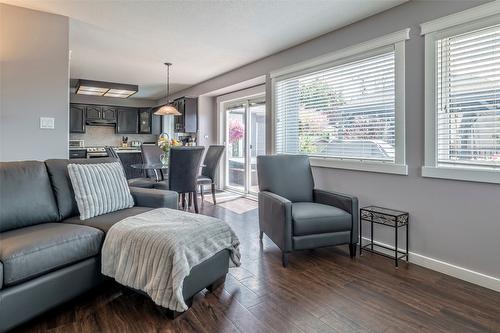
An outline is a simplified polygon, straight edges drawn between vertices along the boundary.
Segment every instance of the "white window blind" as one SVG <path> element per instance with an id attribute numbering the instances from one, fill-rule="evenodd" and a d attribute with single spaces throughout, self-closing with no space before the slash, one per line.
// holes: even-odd
<path id="1" fill-rule="evenodd" d="M 462 165 L 500 168 L 500 24 L 473 31 L 436 40 L 435 44 L 436 68 L 436 137 L 435 146 L 438 166 Z"/>
<path id="2" fill-rule="evenodd" d="M 306 154 L 313 156 L 360 160 L 369 160 L 391 162 L 395 162 L 395 50 L 387 50 L 382 53 L 310 73 L 276 80 L 274 89 L 275 121 L 275 149 L 277 153 Z"/>

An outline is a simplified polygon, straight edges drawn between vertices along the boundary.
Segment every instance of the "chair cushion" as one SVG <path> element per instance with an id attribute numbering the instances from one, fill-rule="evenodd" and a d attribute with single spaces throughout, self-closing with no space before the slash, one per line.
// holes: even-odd
<path id="1" fill-rule="evenodd" d="M 315 203 L 305 202 L 298 202 L 296 203 L 292 203 L 292 209 L 293 231 L 294 236 L 309 235 L 315 234 L 337 232 L 350 230 L 352 218 L 350 214 L 338 208 L 332 206 Z"/>
<path id="2" fill-rule="evenodd" d="M 100 231 L 106 232 L 116 223 L 128 217 L 140 214 L 153 209 L 149 207 L 140 207 L 136 206 L 136 207 L 129 208 L 102 215 L 85 220 L 80 220 L 79 216 L 75 216 L 62 221 L 63 223 L 83 225 L 96 228 L 102 230 Z"/>
<path id="3" fill-rule="evenodd" d="M 201 175 L 197 177 L 197 184 L 200 185 L 205 185 L 212 184 L 213 182 L 213 180 L 211 178 Z"/>
<path id="4" fill-rule="evenodd" d="M 103 233 L 98 229 L 77 225 L 58 223 L 47 223 L 4 232 L 0 234 L 0 260 L 3 264 L 3 286 L 11 286 L 34 278 L 38 276 L 96 255 L 100 252 L 103 238 Z"/>
<path id="5" fill-rule="evenodd" d="M 42 223 L 47 222 L 55 222 L 59 220 L 59 215 L 55 198 L 45 164 L 43 162 L 31 161 L 23 161 L 21 162 L 4 162 L 0 163 L 0 232 Z"/>
<path id="6" fill-rule="evenodd" d="M 153 179 L 147 178 L 132 178 L 134 179 L 130 179 L 127 181 L 129 186 L 132 187 L 149 188 L 153 188 L 155 182 Z"/>

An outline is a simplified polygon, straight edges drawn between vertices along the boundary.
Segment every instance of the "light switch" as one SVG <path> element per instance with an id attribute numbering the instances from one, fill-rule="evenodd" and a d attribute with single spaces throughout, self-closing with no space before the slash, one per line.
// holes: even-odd
<path id="1" fill-rule="evenodd" d="M 40 117 L 40 129 L 54 129 L 55 127 L 55 118 L 51 117 Z"/>

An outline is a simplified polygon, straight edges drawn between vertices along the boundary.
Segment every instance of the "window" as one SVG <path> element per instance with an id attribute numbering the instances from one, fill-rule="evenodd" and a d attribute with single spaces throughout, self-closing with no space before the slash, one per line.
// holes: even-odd
<path id="1" fill-rule="evenodd" d="M 404 151 L 404 41 L 389 44 L 369 49 L 369 42 L 364 45 L 367 50 L 322 64 L 307 68 L 307 64 L 300 66 L 305 68 L 275 77 L 273 82 L 274 114 L 274 148 L 276 153 L 295 154 L 306 154 L 310 156 L 312 165 L 406 174 Z M 406 39 L 403 32 L 402 39 Z"/>
<path id="2" fill-rule="evenodd" d="M 422 171 L 423 176 L 499 183 L 500 179 L 500 20 L 496 17 L 457 26 L 450 29 L 436 31 L 426 34 L 426 164 Z"/>

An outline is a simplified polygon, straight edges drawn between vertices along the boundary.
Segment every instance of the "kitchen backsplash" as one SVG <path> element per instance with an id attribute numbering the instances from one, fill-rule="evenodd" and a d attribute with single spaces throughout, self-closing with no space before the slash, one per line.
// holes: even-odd
<path id="1" fill-rule="evenodd" d="M 157 135 L 145 134 L 115 134 L 115 127 L 97 126 L 90 126 L 86 125 L 86 133 L 81 134 L 77 133 L 70 133 L 70 140 L 84 140 L 85 145 L 86 147 L 97 146 L 120 146 L 122 141 L 122 136 L 128 137 L 128 142 L 134 141 L 147 142 L 153 142 L 157 141 Z"/>

